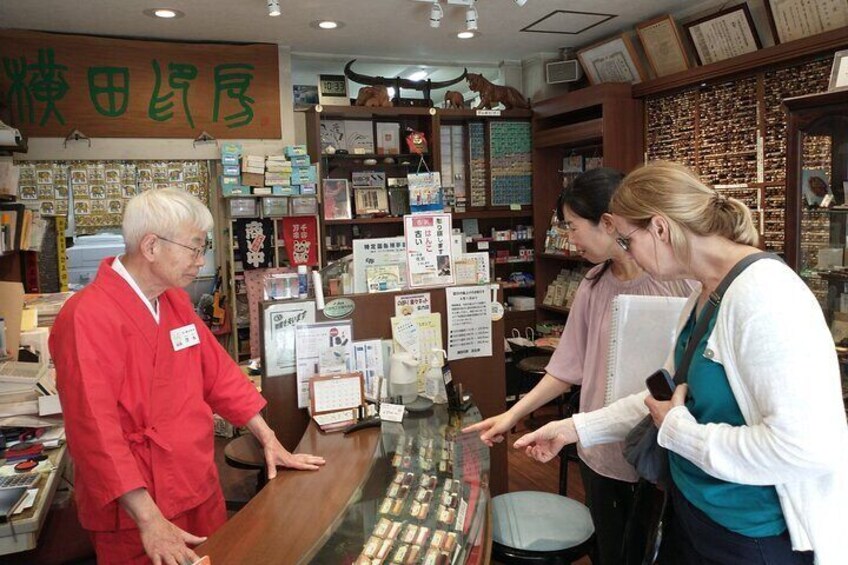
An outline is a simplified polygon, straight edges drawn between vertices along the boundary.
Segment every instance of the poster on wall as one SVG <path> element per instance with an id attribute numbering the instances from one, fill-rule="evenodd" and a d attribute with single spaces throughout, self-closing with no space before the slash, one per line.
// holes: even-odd
<path id="1" fill-rule="evenodd" d="M 309 406 L 309 382 L 312 377 L 318 375 L 326 375 L 351 371 L 354 361 L 354 354 L 352 322 L 348 321 L 307 324 L 300 324 L 296 326 L 295 334 L 297 346 L 296 368 L 298 397 L 298 408 L 305 408 Z"/>
<path id="2" fill-rule="evenodd" d="M 486 357 L 492 355 L 491 290 L 486 286 L 466 286 L 464 287 L 452 287 L 445 290 L 446 294 L 448 328 L 448 360 L 454 360 L 475 357 Z"/>
<path id="3" fill-rule="evenodd" d="M 267 377 L 275 377 L 294 373 L 296 369 L 295 332 L 297 324 L 311 324 L 315 323 L 316 310 L 314 301 L 293 302 L 289 300 L 264 304 L 262 324 L 263 346 L 263 366 Z"/>
<path id="4" fill-rule="evenodd" d="M 451 214 L 419 214 L 404 216 L 404 228 L 406 243 L 407 266 L 408 274 L 407 279 L 411 288 L 426 286 L 450 285 L 454 283 L 454 276 L 452 267 L 451 244 Z"/>

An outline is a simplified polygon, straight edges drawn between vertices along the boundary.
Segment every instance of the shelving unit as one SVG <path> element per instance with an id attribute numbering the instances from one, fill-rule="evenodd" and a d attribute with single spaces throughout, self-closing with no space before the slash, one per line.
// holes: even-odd
<path id="1" fill-rule="evenodd" d="M 325 106 L 310 109 L 306 112 L 307 146 L 312 161 L 320 163 L 319 172 L 321 179 L 351 178 L 354 171 L 370 171 L 385 172 L 387 178 L 404 177 L 411 172 L 437 171 L 442 173 L 442 185 L 452 187 L 456 195 L 465 195 L 465 206 L 452 206 L 453 228 L 462 228 L 462 220 L 476 220 L 479 233 L 487 237 L 493 230 L 515 230 L 520 226 L 532 226 L 532 178 L 524 190 L 525 201 L 517 207 L 499 204 L 497 198 L 493 198 L 493 182 L 501 198 L 514 186 L 502 178 L 510 173 L 502 167 L 508 160 L 493 160 L 492 153 L 508 150 L 503 144 L 498 144 L 500 131 L 527 128 L 526 175 L 530 174 L 531 159 L 529 129 L 533 112 L 526 110 L 503 111 L 497 116 L 480 116 L 475 110 L 453 110 L 422 108 L 373 108 L 338 106 Z M 377 139 L 377 123 L 398 124 L 402 151 L 406 147 L 404 130 L 408 127 L 424 133 L 428 144 L 428 152 L 422 156 L 408 153 L 328 154 L 322 151 L 322 125 L 326 128 L 334 121 L 370 121 L 373 139 Z M 356 209 L 352 202 L 353 219 L 326 219 L 321 209 L 322 252 L 327 263 L 351 252 L 353 239 L 392 237 L 403 234 L 403 220 L 402 216 L 356 217 Z M 533 272 L 532 260 L 495 262 L 495 250 L 509 249 L 510 257 L 518 258 L 519 248 L 532 248 L 532 239 L 497 241 L 485 237 L 467 242 L 466 252 L 489 251 L 493 276 L 506 280 L 512 271 Z M 503 284 L 506 296 L 517 295 L 532 296 L 534 286 Z M 535 314 L 531 311 L 511 318 L 523 319 L 521 327 L 532 326 Z M 376 164 L 365 165 L 366 158 L 376 160 Z M 475 186 L 477 191 L 473 200 L 471 191 Z M 390 156 L 394 163 L 383 163 Z M 475 136 L 472 144 L 472 129 Z"/>
<path id="2" fill-rule="evenodd" d="M 603 165 L 627 173 L 643 161 L 643 139 L 642 132 L 643 106 L 640 100 L 633 98 L 631 84 L 610 83 L 593 86 L 536 103 L 534 107 L 533 132 L 534 207 L 535 257 L 535 294 L 539 320 L 562 321 L 568 314 L 568 308 L 543 304 L 548 287 L 563 268 L 572 269 L 590 265 L 581 256 L 545 252 L 545 235 L 550 228 L 552 215 L 565 180 L 562 172 L 564 159 L 572 155 L 603 158 Z"/>

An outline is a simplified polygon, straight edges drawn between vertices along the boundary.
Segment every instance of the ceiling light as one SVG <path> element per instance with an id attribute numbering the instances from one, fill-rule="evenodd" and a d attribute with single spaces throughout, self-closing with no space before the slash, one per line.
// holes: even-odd
<path id="1" fill-rule="evenodd" d="M 437 0 L 433 4 L 430 14 L 430 26 L 433 28 L 438 28 L 442 19 L 444 15 L 443 9 Z"/>
<path id="2" fill-rule="evenodd" d="M 410 80 L 416 81 L 424 79 L 428 74 L 428 72 L 424 70 L 419 70 L 409 75 L 408 78 Z"/>
<path id="3" fill-rule="evenodd" d="M 527 2 L 527 0 L 514 0 L 516 4 L 520 7 L 523 7 Z"/>
<path id="4" fill-rule="evenodd" d="M 477 11 L 474 5 L 471 5 L 466 11 L 466 29 L 469 31 L 473 31 L 478 29 L 478 16 Z"/>
<path id="5" fill-rule="evenodd" d="M 267 5 L 268 11 L 268 15 L 272 17 L 276 17 L 281 15 L 281 11 L 279 3 L 279 0 L 268 0 Z"/>
<path id="6" fill-rule="evenodd" d="M 172 19 L 184 17 L 184 13 L 174 9 L 164 8 L 152 8 L 143 10 L 144 14 L 150 17 L 165 19 Z"/>
<path id="7" fill-rule="evenodd" d="M 460 39 L 470 39 L 474 37 L 475 37 L 475 33 L 472 31 L 465 31 L 457 33 L 457 37 Z"/>
<path id="8" fill-rule="evenodd" d="M 390 99 L 394 98 L 396 92 L 394 87 L 388 87 L 387 89 L 387 93 Z"/>
<path id="9" fill-rule="evenodd" d="M 335 29 L 339 27 L 338 23 L 334 21 L 322 21 L 318 23 L 318 27 L 322 29 L 328 30 Z"/>

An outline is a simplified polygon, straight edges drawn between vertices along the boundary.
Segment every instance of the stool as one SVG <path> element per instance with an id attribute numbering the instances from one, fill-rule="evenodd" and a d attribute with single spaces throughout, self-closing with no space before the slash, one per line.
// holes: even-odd
<path id="1" fill-rule="evenodd" d="M 580 462 L 576 444 L 569 444 L 562 448 L 558 455 L 560 460 L 559 477 L 559 494 L 563 496 L 567 496 L 568 473 L 568 465 L 569 461 Z M 560 403 L 560 413 L 561 417 L 569 418 L 579 411 L 580 397 L 581 387 L 577 386 L 573 388 L 571 393 L 561 396 L 559 402 L 562 403 L 563 396 L 569 396 L 564 402 L 565 406 L 564 412 Z"/>
<path id="2" fill-rule="evenodd" d="M 492 558 L 503 563 L 514 564 L 535 564 L 558 565 L 571 563 L 587 555 L 593 556 L 595 552 L 595 539 L 594 526 L 588 508 L 575 500 L 551 493 L 531 491 L 522 491 L 497 496 L 492 499 L 493 531 Z"/>
<path id="3" fill-rule="evenodd" d="M 267 483 L 267 469 L 264 456 L 264 452 L 261 446 L 253 435 L 247 434 L 235 438 L 228 442 L 224 450 L 224 454 L 226 463 L 231 466 L 239 469 L 254 470 L 258 470 L 256 493 Z M 226 504 L 228 510 L 239 510 L 245 503 L 228 501 Z"/>
<path id="4" fill-rule="evenodd" d="M 517 394 L 518 398 L 523 393 L 532 389 L 546 373 L 546 368 L 552 355 L 533 355 L 521 359 L 516 365 L 520 379 Z M 532 424 L 533 416 L 532 411 L 529 416 L 529 420 Z"/>

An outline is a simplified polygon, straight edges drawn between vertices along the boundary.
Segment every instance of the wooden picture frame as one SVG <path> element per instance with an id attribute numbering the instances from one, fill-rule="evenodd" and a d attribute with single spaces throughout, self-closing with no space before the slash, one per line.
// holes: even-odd
<path id="1" fill-rule="evenodd" d="M 689 60 L 687 55 L 675 20 L 669 15 L 664 15 L 641 23 L 636 26 L 636 32 L 641 42 L 651 69 L 656 77 L 661 77 L 684 71 L 690 68 Z"/>
<path id="2" fill-rule="evenodd" d="M 622 34 L 594 44 L 578 51 L 578 58 L 591 84 L 598 84 L 606 82 L 620 82 L 639 83 L 647 78 L 637 53 L 626 34 Z"/>
<path id="3" fill-rule="evenodd" d="M 699 65 L 707 65 L 759 50 L 762 46 L 749 9 L 745 2 L 736 6 L 718 12 L 684 25 Z M 719 43 L 719 34 L 731 31 L 730 44 Z"/>
<path id="4" fill-rule="evenodd" d="M 848 25 L 848 3 L 840 0 L 816 0 L 812 2 L 808 0 L 764 0 L 765 7 L 775 44 L 780 44 L 822 33 Z"/>
<path id="5" fill-rule="evenodd" d="M 840 90 L 848 88 L 848 50 L 843 50 L 835 52 L 831 72 L 830 79 L 827 91 Z"/>

